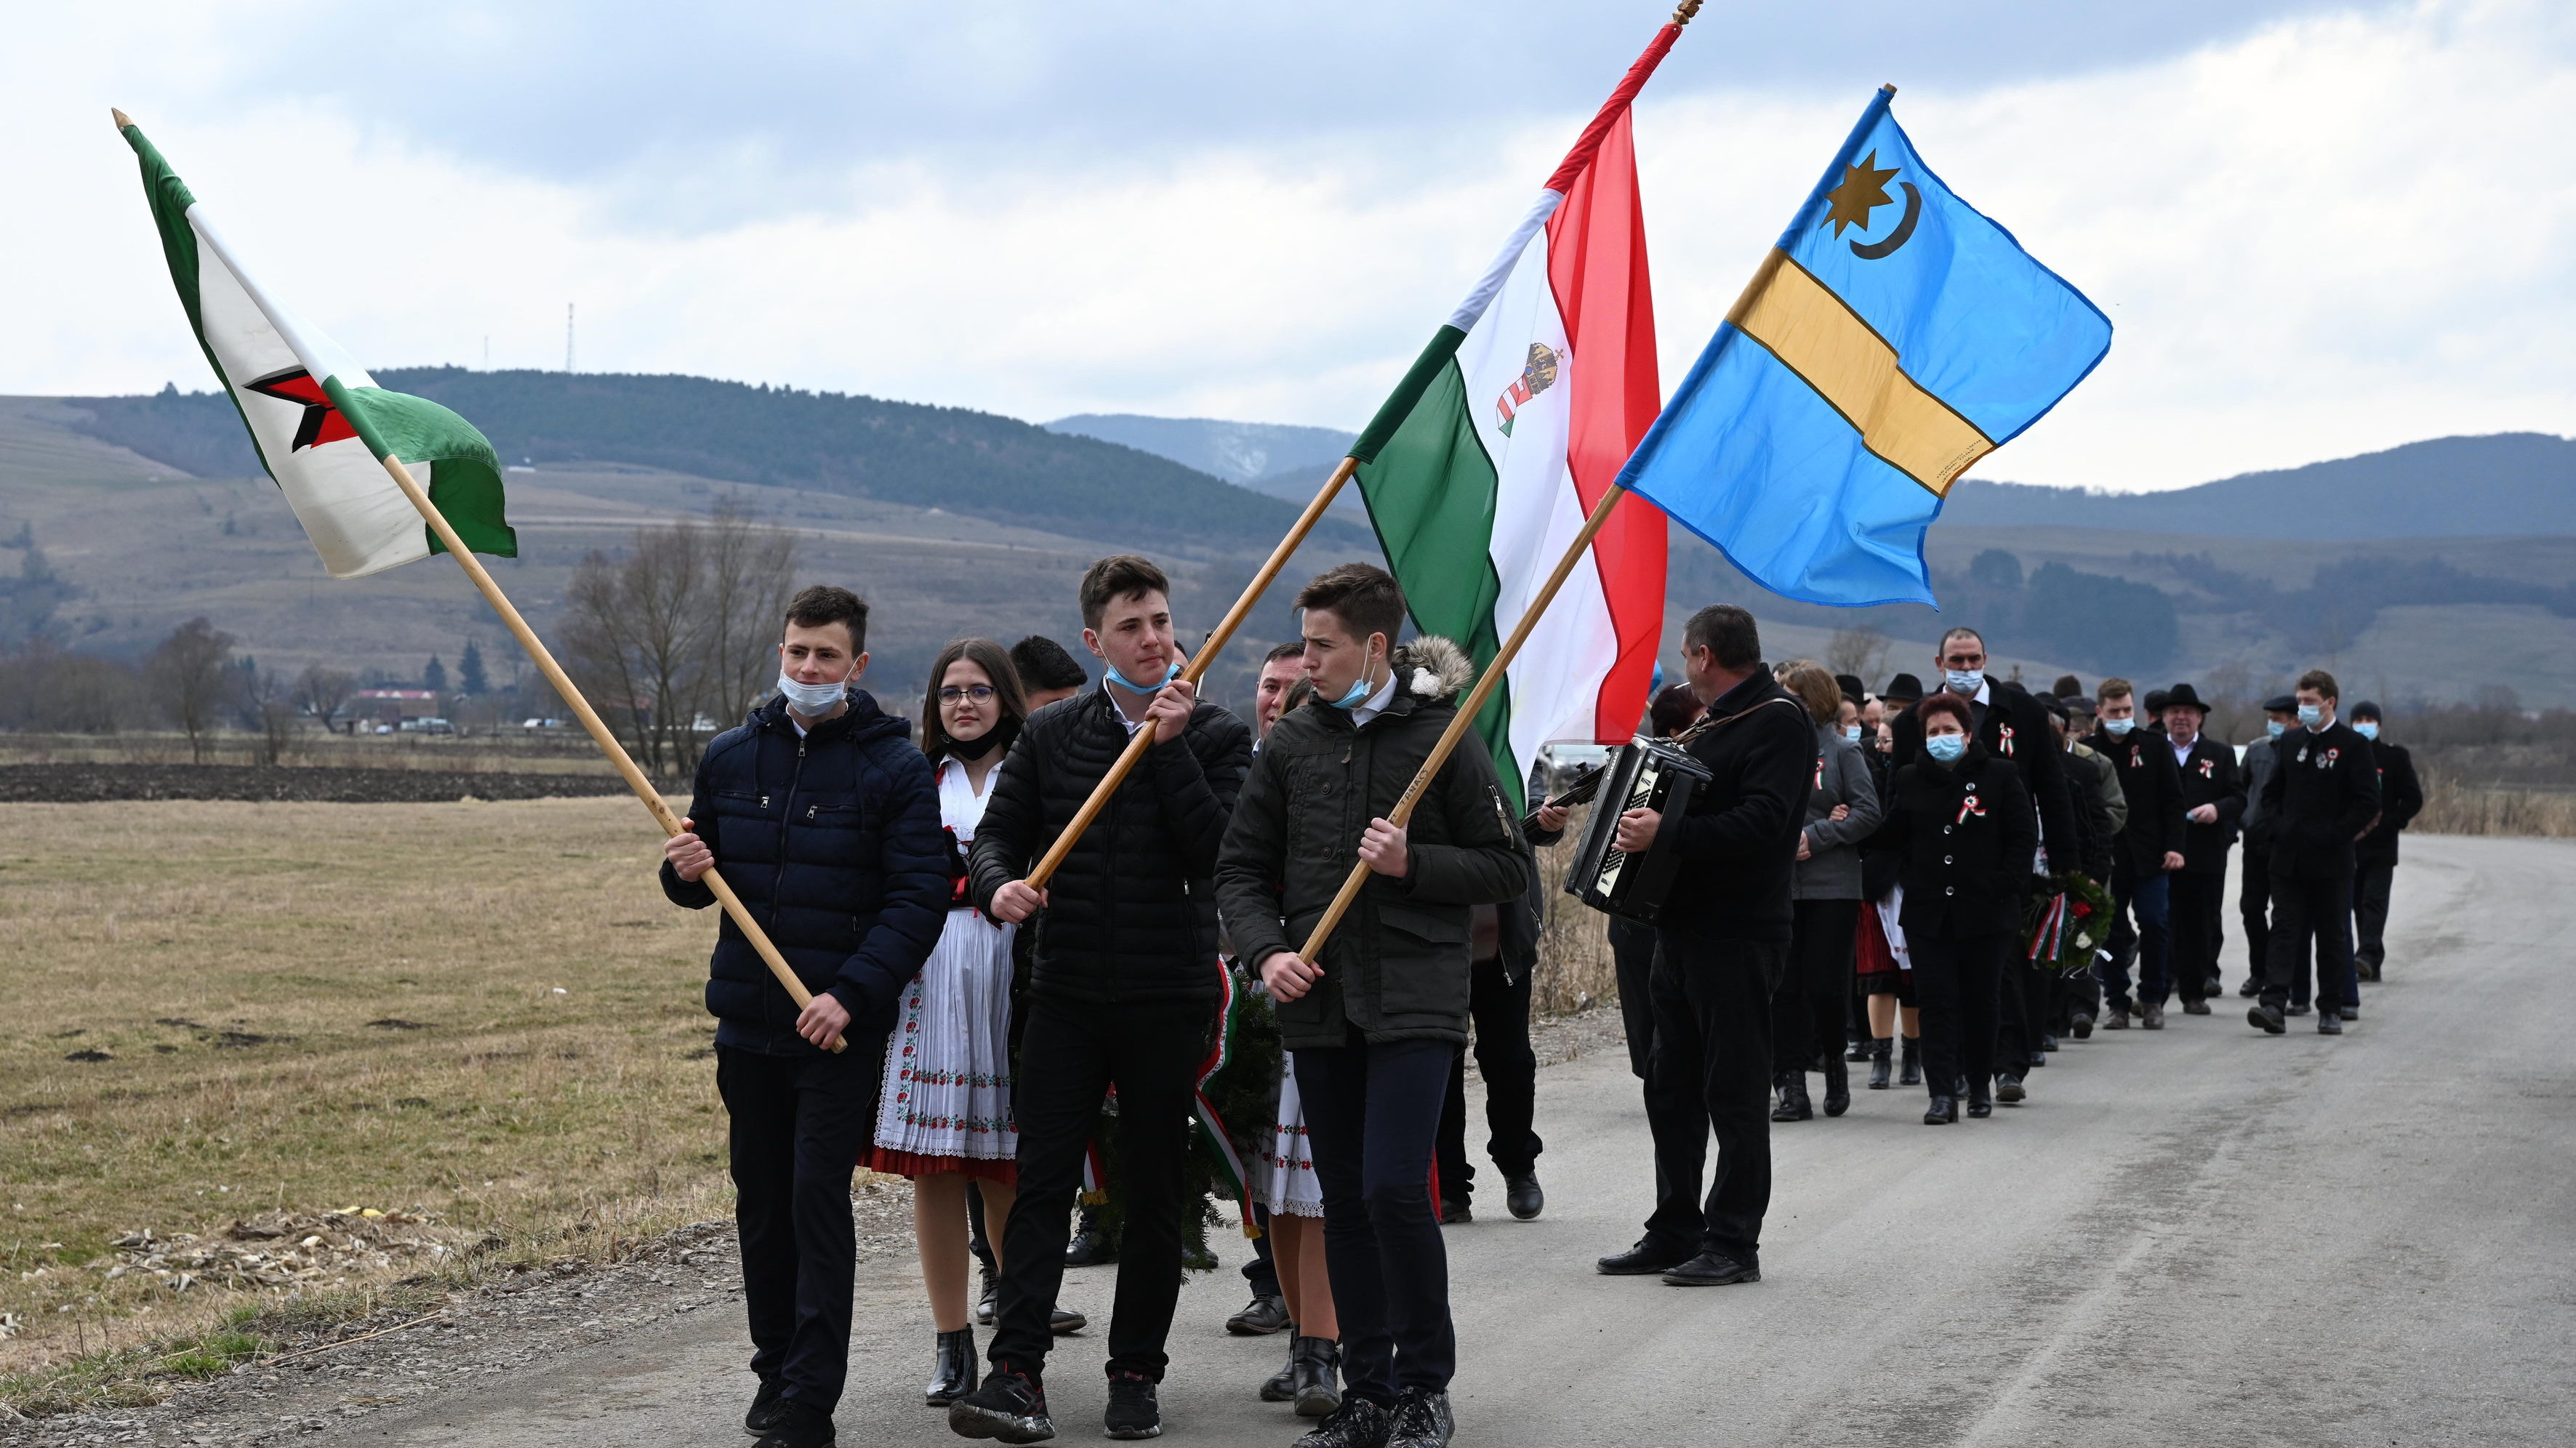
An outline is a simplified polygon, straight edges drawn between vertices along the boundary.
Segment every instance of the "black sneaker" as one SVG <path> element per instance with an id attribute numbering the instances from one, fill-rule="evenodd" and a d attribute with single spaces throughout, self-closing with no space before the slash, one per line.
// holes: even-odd
<path id="1" fill-rule="evenodd" d="M 1393 1421 L 1389 1410 L 1365 1398 L 1346 1394 L 1340 1406 L 1313 1428 L 1294 1441 L 1294 1448 L 1386 1448 Z"/>
<path id="2" fill-rule="evenodd" d="M 756 1448 L 829 1448 L 836 1443 L 836 1432 L 831 1416 L 827 1413 L 792 1399 L 782 1399 L 774 1424 L 756 1440 Z"/>
<path id="3" fill-rule="evenodd" d="M 2250 1025 L 2267 1033 L 2275 1035 L 2283 1034 L 2286 1030 L 2285 1013 L 2280 1007 L 2258 1001 L 2248 1012 L 2247 1018 Z"/>
<path id="4" fill-rule="evenodd" d="M 998 1363 L 980 1387 L 949 1405 L 949 1427 L 960 1436 L 1019 1444 L 1041 1442 L 1055 1436 L 1042 1387 L 1016 1368 Z"/>
<path id="5" fill-rule="evenodd" d="M 783 1375 L 763 1376 L 744 1421 L 745 1432 L 756 1436 L 764 1434 L 776 1425 L 784 1409 L 784 1393 L 786 1385 Z"/>
<path id="6" fill-rule="evenodd" d="M 1447 1448 L 1454 1433 L 1454 1422 L 1446 1391 L 1430 1392 L 1410 1388 L 1400 1395 L 1385 1441 L 1385 1448 Z"/>
<path id="7" fill-rule="evenodd" d="M 1291 1325 L 1282 1297 L 1274 1295 L 1255 1295 L 1248 1305 L 1227 1319 L 1225 1327 L 1229 1334 L 1243 1336 L 1271 1335 Z"/>
<path id="8" fill-rule="evenodd" d="M 1131 1371 L 1118 1371 L 1110 1374 L 1108 1381 L 1108 1402 L 1104 1417 L 1105 1435 L 1111 1439 L 1133 1440 L 1157 1437 L 1162 1433 L 1155 1381 L 1145 1374 Z"/>
<path id="9" fill-rule="evenodd" d="M 2316 1028 L 2319 1034 L 2330 1035 L 2340 1035 L 2343 1029 L 2339 1013 L 2332 1009 L 2323 1009 L 2318 1012 Z"/>

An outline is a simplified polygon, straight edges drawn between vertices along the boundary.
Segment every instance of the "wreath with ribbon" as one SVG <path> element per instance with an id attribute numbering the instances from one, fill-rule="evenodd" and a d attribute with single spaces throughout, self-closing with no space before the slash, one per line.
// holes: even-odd
<path id="1" fill-rule="evenodd" d="M 2032 969 L 2052 970 L 2071 979 L 2089 970 L 2114 918 L 2113 902 L 2100 885 L 2079 873 L 2067 872 L 2051 875 L 2046 886 L 2033 894 L 2024 907 L 2025 959 Z"/>

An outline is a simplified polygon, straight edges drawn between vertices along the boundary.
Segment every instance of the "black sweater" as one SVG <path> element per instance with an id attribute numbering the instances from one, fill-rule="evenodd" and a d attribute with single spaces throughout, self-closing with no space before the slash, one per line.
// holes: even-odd
<path id="1" fill-rule="evenodd" d="M 1818 736 L 1805 706 L 1779 686 L 1767 665 L 1756 663 L 1754 675 L 1712 703 L 1686 750 L 1713 771 L 1712 783 L 1695 794 L 1678 827 L 1678 870 L 1657 922 L 1663 928 L 1711 938 L 1785 942 L 1791 938 L 1794 857 L 1818 758 Z"/>

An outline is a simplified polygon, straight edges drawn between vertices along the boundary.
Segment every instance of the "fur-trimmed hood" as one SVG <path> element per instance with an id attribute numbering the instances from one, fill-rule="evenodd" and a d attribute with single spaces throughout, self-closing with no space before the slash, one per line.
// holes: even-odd
<path id="1" fill-rule="evenodd" d="M 1464 649 L 1444 637 L 1424 635 L 1398 647 L 1390 658 L 1403 692 L 1426 702 L 1450 701 L 1474 683 L 1477 673 L 1475 665 Z"/>

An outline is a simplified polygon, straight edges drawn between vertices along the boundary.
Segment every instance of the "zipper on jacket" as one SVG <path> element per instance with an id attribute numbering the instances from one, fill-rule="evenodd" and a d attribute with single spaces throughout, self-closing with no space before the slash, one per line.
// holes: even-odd
<path id="1" fill-rule="evenodd" d="M 782 811 L 779 858 L 773 880 L 769 919 L 763 928 L 775 928 L 779 896 L 783 890 L 784 874 L 788 858 L 787 833 L 791 827 L 792 801 L 801 784 L 801 770 L 807 751 L 807 739 L 800 735 L 797 742 L 796 762 L 791 772 L 790 785 L 785 797 L 788 808 Z M 766 808 L 767 798 L 764 794 L 762 808 Z M 791 1016 L 789 1025 L 792 1031 L 793 1020 Z"/>

